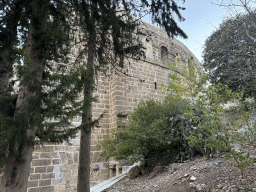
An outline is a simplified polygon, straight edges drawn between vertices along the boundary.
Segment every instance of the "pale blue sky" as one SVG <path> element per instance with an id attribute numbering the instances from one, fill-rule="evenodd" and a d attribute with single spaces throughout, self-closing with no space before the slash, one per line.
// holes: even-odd
<path id="1" fill-rule="evenodd" d="M 210 2 L 216 2 L 214 3 L 222 2 L 226 3 L 238 1 L 239 0 L 185 0 L 184 5 L 182 0 L 180 0 L 179 5 L 184 7 L 187 9 L 180 12 L 185 19 L 185 22 L 178 22 L 178 24 L 188 36 L 188 39 L 183 39 L 177 36 L 176 38 L 189 48 L 199 60 L 201 63 L 203 60 L 202 55 L 204 43 L 206 39 L 213 31 L 217 29 L 220 23 L 227 17 L 231 17 L 234 13 L 234 8 L 230 9 L 216 5 L 215 5 Z M 142 20 L 148 23 L 152 23 L 150 17 L 146 15 Z"/>
<path id="2" fill-rule="evenodd" d="M 180 5 L 185 7 L 187 9 L 180 12 L 185 19 L 185 22 L 178 22 L 178 24 L 184 32 L 188 35 L 188 39 L 183 39 L 177 36 L 176 38 L 189 48 L 199 60 L 201 63 L 203 60 L 202 55 L 204 43 L 206 39 L 213 31 L 217 29 L 219 25 L 225 18 L 230 17 L 234 14 L 232 10 L 224 7 L 212 4 L 210 1 L 215 2 L 219 2 L 216 0 L 186 0 L 184 4 L 180 3 Z M 149 17 L 142 20 L 152 24 Z M 228 1 L 230 0 L 223 0 Z"/>

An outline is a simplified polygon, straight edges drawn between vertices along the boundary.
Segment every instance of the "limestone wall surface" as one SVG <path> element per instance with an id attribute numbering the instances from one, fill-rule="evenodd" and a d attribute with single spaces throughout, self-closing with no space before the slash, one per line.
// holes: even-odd
<path id="1" fill-rule="evenodd" d="M 148 31 L 148 36 L 142 37 L 142 41 L 147 49 L 146 54 L 147 58 L 145 60 L 135 61 L 131 59 L 128 62 L 127 60 L 123 70 L 128 76 L 116 71 L 109 77 L 102 74 L 98 74 L 97 87 L 93 94 L 98 97 L 98 102 L 93 104 L 93 119 L 98 118 L 104 112 L 106 113 L 100 122 L 100 128 L 96 128 L 92 131 L 91 154 L 91 180 L 104 180 L 113 175 L 107 163 L 102 160 L 99 156 L 100 149 L 96 146 L 98 141 L 102 140 L 105 135 L 112 129 L 117 128 L 119 121 L 126 123 L 128 113 L 134 110 L 142 99 L 152 98 L 161 101 L 166 96 L 161 93 L 160 87 L 161 83 L 167 85 L 171 80 L 167 77 L 170 72 L 167 63 L 174 62 L 178 56 L 182 59 L 182 66 L 186 68 L 187 59 L 191 58 L 197 67 L 199 73 L 201 70 L 201 65 L 194 55 L 180 42 L 174 38 L 169 38 L 163 30 L 148 24 L 144 23 L 141 27 L 143 31 Z M 78 132 L 76 139 L 71 139 L 70 143 L 64 143 L 57 145 L 46 144 L 42 147 L 35 149 L 33 156 L 28 184 L 28 192 L 51 191 L 57 192 L 64 191 L 71 192 L 76 190 L 78 170 L 78 161 L 80 136 Z M 79 125 L 81 122 L 81 117 L 76 117 L 72 123 Z M 163 58 L 163 50 L 168 50 L 168 57 Z M 74 50 L 73 61 L 78 52 L 75 48 Z M 54 63 L 57 69 L 58 63 Z"/>

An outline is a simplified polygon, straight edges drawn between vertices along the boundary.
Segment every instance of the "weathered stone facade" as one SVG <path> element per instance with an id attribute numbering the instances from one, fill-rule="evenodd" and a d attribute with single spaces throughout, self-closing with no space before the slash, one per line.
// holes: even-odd
<path id="1" fill-rule="evenodd" d="M 170 72 L 167 63 L 171 62 L 175 63 L 176 57 L 181 57 L 183 67 L 187 67 L 186 64 L 188 58 L 192 59 L 200 72 L 202 70 L 199 62 L 191 52 L 180 42 L 174 38 L 169 38 L 163 30 L 148 24 L 143 24 L 142 28 L 152 33 L 142 39 L 145 47 L 147 48 L 146 53 L 147 58 L 145 60 L 137 61 L 130 60 L 130 64 L 126 63 L 124 70 L 129 76 L 119 73 L 113 74 L 110 78 L 102 74 L 98 76 L 97 87 L 93 95 L 98 97 L 98 102 L 93 104 L 93 117 L 97 119 L 104 110 L 105 114 L 100 123 L 100 128 L 95 128 L 92 132 L 91 155 L 91 180 L 102 180 L 107 179 L 111 176 L 116 173 L 112 171 L 107 163 L 102 160 L 99 156 L 100 149 L 96 147 L 97 142 L 103 138 L 112 129 L 118 127 L 118 121 L 125 122 L 127 114 L 135 108 L 142 99 L 152 98 L 156 100 L 161 100 L 166 96 L 161 93 L 160 87 L 161 83 L 166 85 L 170 82 L 168 75 Z M 58 145 L 45 144 L 43 148 L 38 148 L 34 151 L 33 156 L 28 184 L 28 192 L 51 191 L 68 191 L 66 192 L 76 191 L 78 170 L 79 140 L 80 136 L 78 132 L 77 138 L 71 140 L 69 144 L 65 143 Z M 81 121 L 81 117 L 77 117 L 73 121 L 74 124 L 79 124 Z M 52 64 L 57 68 L 57 63 Z M 74 60 L 76 55 L 72 56 Z"/>

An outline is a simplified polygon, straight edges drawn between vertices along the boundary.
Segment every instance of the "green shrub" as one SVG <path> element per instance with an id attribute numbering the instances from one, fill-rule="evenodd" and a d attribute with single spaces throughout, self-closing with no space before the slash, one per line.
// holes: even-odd
<path id="1" fill-rule="evenodd" d="M 159 160 L 168 154 L 176 160 L 180 160 L 182 161 L 187 159 L 198 153 L 204 153 L 205 143 L 205 139 L 195 145 L 190 145 L 187 139 L 192 134 L 200 134 L 204 138 L 210 136 L 210 132 L 202 128 L 201 124 L 205 122 L 202 111 L 198 110 L 196 118 L 184 114 L 189 112 L 192 106 L 188 100 L 173 96 L 168 96 L 162 103 L 151 100 L 141 102 L 132 114 L 131 112 L 128 117 L 129 121 L 127 125 L 113 131 L 111 135 L 110 135 L 100 142 L 100 146 L 102 147 L 102 151 L 101 155 L 106 159 L 112 157 L 118 160 L 127 160 L 131 162 L 134 162 L 138 160 L 147 160 L 155 157 Z"/>
<path id="2" fill-rule="evenodd" d="M 214 85 L 210 85 L 207 83 L 209 79 L 209 70 L 206 69 L 207 73 L 198 73 L 195 66 L 192 61 L 188 58 L 188 70 L 186 67 L 182 67 L 182 63 L 181 59 L 177 59 L 177 64 L 175 65 L 169 63 L 170 70 L 172 71 L 169 75 L 171 80 L 168 86 L 162 85 L 163 91 L 171 91 L 171 93 L 181 97 L 185 96 L 187 98 L 191 99 L 194 105 L 188 114 L 198 126 L 197 126 L 196 131 L 185 138 L 189 141 L 188 143 L 200 150 L 203 154 L 207 155 L 209 148 L 215 151 L 224 151 L 229 152 L 224 156 L 228 159 L 232 157 L 236 161 L 236 166 L 240 169 L 243 179 L 244 177 L 244 171 L 252 162 L 248 153 L 245 153 L 245 144 L 253 144 L 256 138 L 255 133 L 256 128 L 250 124 L 250 117 L 255 107 L 255 103 L 254 99 L 248 98 L 244 90 L 235 93 L 228 87 L 220 83 Z M 240 114 L 235 118 L 241 122 L 232 121 L 224 123 L 223 119 L 228 111 L 224 111 L 224 106 L 229 101 L 238 105 L 234 107 Z M 237 152 L 233 144 L 239 144 L 243 147 Z M 242 127 L 244 129 L 244 133 L 240 132 Z"/>

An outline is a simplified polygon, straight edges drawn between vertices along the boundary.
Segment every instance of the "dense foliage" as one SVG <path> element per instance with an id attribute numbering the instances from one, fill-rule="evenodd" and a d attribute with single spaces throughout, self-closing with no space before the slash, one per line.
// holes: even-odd
<path id="1" fill-rule="evenodd" d="M 204 67 L 209 69 L 209 76 L 211 83 L 216 84 L 221 83 L 229 87 L 234 91 L 238 92 L 243 89 L 246 91 L 244 96 L 250 96 L 255 97 L 255 88 L 256 79 L 255 68 L 256 48 L 255 39 L 256 37 L 255 32 L 256 28 L 255 24 L 256 18 L 256 13 L 255 11 L 245 14 L 240 14 L 235 17 L 227 19 L 221 24 L 217 30 L 208 37 L 205 43 L 204 56 Z"/>
<path id="2" fill-rule="evenodd" d="M 100 143 L 102 147 L 102 154 L 106 159 L 113 157 L 118 160 L 129 160 L 133 162 L 137 160 L 147 160 L 150 158 L 155 157 L 159 158 L 169 152 L 173 158 L 172 160 L 180 160 L 182 161 L 191 158 L 196 154 L 204 154 L 208 152 L 205 148 L 204 138 L 209 137 L 211 132 L 205 131 L 201 125 L 207 123 L 202 116 L 203 115 L 202 111 L 198 110 L 196 115 L 202 118 L 198 122 L 194 117 L 183 115 L 190 111 L 191 105 L 188 100 L 173 96 L 169 96 L 162 103 L 151 100 L 141 102 L 135 111 L 129 115 L 129 121 L 127 125 L 114 132 Z M 187 136 L 202 134 L 202 142 L 198 142 L 195 146 L 188 143 Z"/>
<path id="3" fill-rule="evenodd" d="M 203 132 L 205 131 L 211 133 L 206 137 L 201 134 L 196 134 L 188 136 L 187 139 L 191 145 L 196 145 L 199 143 L 205 143 L 204 148 L 207 152 L 209 148 L 216 152 L 221 151 L 228 151 L 225 157 L 228 159 L 232 157 L 235 161 L 236 165 L 241 171 L 242 177 L 244 177 L 244 171 L 252 162 L 248 153 L 245 153 L 244 149 L 245 143 L 252 143 L 255 137 L 254 130 L 256 129 L 249 124 L 252 107 L 251 103 L 245 100 L 246 95 L 244 90 L 236 92 L 234 92 L 227 86 L 220 83 L 212 85 L 206 85 L 207 81 L 209 78 L 208 74 L 201 74 L 198 76 L 198 70 L 193 70 L 195 69 L 192 62 L 188 60 L 188 69 L 185 68 L 179 70 L 181 60 L 177 60 L 178 66 L 175 66 L 170 63 L 170 68 L 172 72 L 179 71 L 179 73 L 171 73 L 169 76 L 172 80 L 167 88 L 179 96 L 186 96 L 198 107 L 192 107 L 188 115 L 195 118 L 196 121 L 200 121 L 204 119 L 201 124 Z M 234 103 L 240 114 L 236 117 L 240 120 L 237 122 L 233 120 L 229 121 L 223 121 L 225 116 L 229 114 L 229 110 L 225 110 L 225 105 L 231 101 L 233 105 Z M 234 147 L 239 143 L 243 147 L 238 150 Z M 245 134 L 241 134 L 241 128 L 244 128 Z M 198 111 L 202 112 L 200 116 L 197 115 Z M 249 111 L 244 110 L 246 105 L 246 107 Z"/>
<path id="4" fill-rule="evenodd" d="M 67 129 L 70 125 L 70 120 L 75 116 L 79 114 L 83 104 L 74 102 L 78 96 L 77 92 L 81 91 L 80 80 L 77 76 L 82 70 L 67 74 L 52 71 L 52 66 L 46 62 L 48 59 L 58 61 L 62 58 L 67 63 L 68 61 L 66 56 L 70 49 L 64 47 L 69 47 L 70 39 L 69 35 L 70 27 L 63 17 L 63 14 L 70 14 L 66 9 L 61 15 L 54 6 L 50 6 L 49 14 L 54 17 L 48 21 L 46 30 L 39 30 L 42 20 L 42 15 L 36 17 L 33 13 L 32 6 L 21 1 L 17 1 L 12 3 L 8 1 L 3 4 L 5 8 L 2 13 L 1 22 L 0 34 L 1 38 L 0 47 L 0 57 L 1 65 L 0 74 L 6 74 L 11 75 L 14 67 L 14 61 L 19 62 L 15 67 L 18 82 L 19 93 L 25 92 L 20 98 L 31 93 L 31 96 L 24 100 L 21 107 L 17 107 L 17 91 L 13 92 L 11 80 L 9 83 L 10 88 L 5 90 L 0 97 L 0 104 L 1 108 L 0 113 L 0 170 L 5 166 L 7 158 L 13 156 L 18 162 L 22 162 L 22 151 L 25 146 L 32 146 L 46 142 L 61 142 L 73 137 L 78 129 Z M 31 58 L 28 49 L 29 40 L 28 42 L 29 32 L 34 27 L 35 50 L 37 50 L 37 57 L 39 61 L 43 61 L 44 71 L 41 78 L 37 78 L 39 71 L 34 65 L 35 56 Z M 35 135 L 39 139 L 34 141 L 34 137 L 27 138 L 27 133 L 35 128 L 36 127 Z M 18 55 L 11 59 L 13 53 L 12 49 L 15 49 Z M 19 48 L 12 46 L 12 41 L 19 45 Z M 49 122 L 53 118 L 59 121 Z M 42 6 L 43 1 L 39 1 L 39 6 Z M 19 25 L 19 37 L 17 37 L 18 27 Z M 4 76 L 0 76 L 1 80 L 5 80 Z M 72 102 L 73 106 L 68 107 Z M 58 129 L 63 126 L 62 130 Z"/>
<path id="5" fill-rule="evenodd" d="M 132 16 L 143 14 L 143 9 L 152 14 L 152 20 L 164 28 L 168 35 L 187 37 L 185 33 L 179 28 L 175 20 L 175 15 L 180 21 L 184 20 L 179 11 L 185 9 L 179 6 L 177 1 L 151 1 L 143 0 L 139 1 L 101 0 L 73 0 L 69 1 L 49 0 L 3 0 L 0 21 L 0 81 L 4 80 L 8 84 L 15 60 L 19 57 L 25 57 L 24 64 L 18 67 L 18 76 L 20 81 L 18 99 L 13 109 L 12 103 L 14 95 L 0 86 L 0 104 L 9 100 L 12 115 L 1 110 L 0 117 L 0 139 L 1 157 L 0 162 L 7 162 L 2 184 L 3 188 L 9 188 L 14 191 L 25 190 L 29 169 L 30 162 L 20 163 L 26 157 L 30 157 L 32 152 L 27 153 L 26 148 L 40 142 L 61 142 L 73 136 L 78 129 L 86 130 L 88 134 L 97 121 L 91 121 L 91 102 L 96 101 L 92 97 L 94 82 L 94 73 L 100 69 L 99 64 L 105 64 L 112 59 L 122 67 L 125 56 L 137 56 L 143 54 L 142 47 L 135 34 L 141 33 L 136 30 L 137 23 Z M 66 71 L 55 71 L 48 61 L 53 60 L 60 62 L 68 63 L 67 56 L 71 47 L 80 42 L 85 48 L 81 51 L 76 60 L 80 61 L 86 56 L 88 61 L 81 65 L 88 65 L 68 73 Z M 83 170 L 90 171 L 88 165 L 79 169 L 79 183 L 87 188 L 86 190 L 78 187 L 78 191 L 89 191 L 89 175 L 80 177 L 80 173 L 87 173 Z M 81 115 L 82 111 L 82 126 L 70 130 L 70 121 L 74 116 Z M 80 154 L 80 166 L 85 163 L 81 154 L 85 154 L 89 160 L 90 153 L 89 148 Z M 84 88 L 84 102 L 76 102 L 79 92 Z M 76 39 L 74 34 L 78 26 L 82 32 Z M 25 47 L 27 43 L 29 50 L 23 52 L 15 46 Z M 81 140 L 82 145 L 91 139 Z M 9 178 L 12 178 L 11 184 L 7 185 Z M 68 22 L 67 19 L 73 19 L 73 23 Z M 6 156 L 13 161 L 6 161 Z M 10 169 L 14 166 L 16 173 Z M 72 15 L 71 11 L 75 12 L 76 16 Z M 117 7 L 123 6 L 122 10 Z M 96 59 L 98 63 L 94 66 Z M 18 162 L 18 167 L 14 164 Z M 82 178 L 86 178 L 86 182 Z"/>

